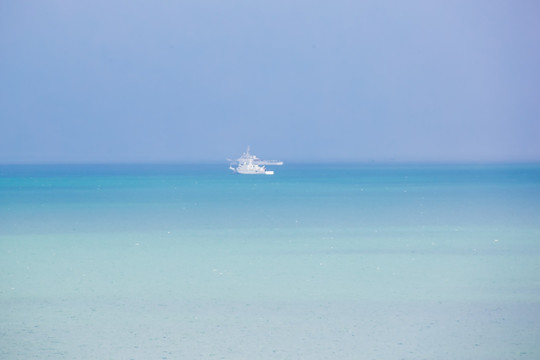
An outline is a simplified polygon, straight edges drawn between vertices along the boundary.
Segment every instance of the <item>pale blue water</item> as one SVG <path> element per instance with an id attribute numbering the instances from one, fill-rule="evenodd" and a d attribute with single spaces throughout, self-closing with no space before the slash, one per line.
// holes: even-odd
<path id="1" fill-rule="evenodd" d="M 300 165 L 290 164 L 276 168 L 275 176 L 246 176 L 230 174 L 224 165 L 22 166 L 0 166 L 0 359 L 479 359 L 540 359 L 540 165 Z"/>

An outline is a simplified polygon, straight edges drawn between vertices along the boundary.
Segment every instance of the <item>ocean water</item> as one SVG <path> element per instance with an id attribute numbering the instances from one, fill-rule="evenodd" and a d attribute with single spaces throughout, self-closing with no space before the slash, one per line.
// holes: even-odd
<path id="1" fill-rule="evenodd" d="M 419 165 L 285 164 L 272 176 L 237 176 L 221 165 L 84 165 L 0 166 L 0 359 L 524 359 L 540 359 L 540 165 Z"/>

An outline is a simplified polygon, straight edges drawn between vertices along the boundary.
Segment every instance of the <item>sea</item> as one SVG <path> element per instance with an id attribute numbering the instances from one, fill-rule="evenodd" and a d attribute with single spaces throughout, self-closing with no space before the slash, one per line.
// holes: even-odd
<path id="1" fill-rule="evenodd" d="M 0 359 L 347 359 L 487 359 L 540 359 L 540 164 L 284 164 L 272 176 L 232 174 L 225 164 L 83 165 L 0 165 Z"/>

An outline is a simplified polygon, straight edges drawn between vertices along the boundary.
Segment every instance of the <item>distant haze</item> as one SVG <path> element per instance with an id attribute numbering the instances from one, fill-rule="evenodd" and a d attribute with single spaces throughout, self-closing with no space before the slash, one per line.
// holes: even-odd
<path id="1" fill-rule="evenodd" d="M 249 144 L 258 157 L 288 161 L 540 161 L 540 1 L 326 1 L 189 1 L 49 1 L 1 1 L 0 6 L 0 163 L 155 162 L 215 162 L 239 156 Z"/>

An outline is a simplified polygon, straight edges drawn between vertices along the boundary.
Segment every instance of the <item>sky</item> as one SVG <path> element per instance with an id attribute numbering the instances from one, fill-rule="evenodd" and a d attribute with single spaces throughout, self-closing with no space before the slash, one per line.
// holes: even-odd
<path id="1" fill-rule="evenodd" d="M 92 163 L 219 162 L 239 156 L 249 144 L 253 153 L 263 158 L 297 162 L 337 161 L 352 162 L 540 162 L 540 3 L 536 0 L 445 1 L 417 0 L 402 1 L 212 0 L 23 1 L 5 0 L 0 2 L 0 163 Z"/>

